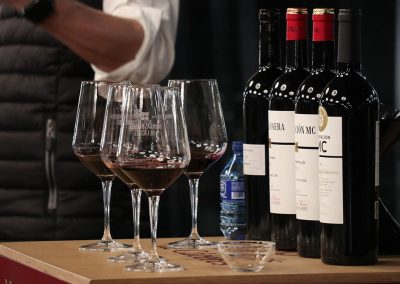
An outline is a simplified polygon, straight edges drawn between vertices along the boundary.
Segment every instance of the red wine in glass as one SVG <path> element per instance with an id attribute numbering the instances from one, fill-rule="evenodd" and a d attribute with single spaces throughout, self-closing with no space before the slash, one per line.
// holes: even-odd
<path id="1" fill-rule="evenodd" d="M 213 79 L 200 79 L 196 80 L 169 80 L 168 86 L 176 87 L 180 89 L 181 100 L 183 103 L 191 153 L 191 161 L 184 173 L 188 177 L 191 203 L 192 225 L 190 235 L 185 239 L 172 243 L 167 245 L 173 248 L 190 249 L 208 246 L 216 246 L 216 243 L 206 240 L 199 235 L 197 228 L 198 189 L 200 176 L 216 161 L 221 157 L 225 150 L 227 145 L 227 136 L 217 81 Z"/>
<path id="2" fill-rule="evenodd" d="M 135 180 L 139 187 L 143 188 L 145 192 L 149 195 L 159 195 L 175 181 L 182 173 L 184 169 L 182 168 L 168 168 L 164 167 L 162 168 L 150 167 L 142 166 L 144 167 L 139 167 L 135 165 L 134 167 L 127 165 L 122 165 L 121 168 L 122 170 L 130 179 Z"/>
<path id="3" fill-rule="evenodd" d="M 82 246 L 80 249 L 94 251 L 110 251 L 120 249 L 129 248 L 129 246 L 117 242 L 112 239 L 110 231 L 110 203 L 112 182 L 115 176 L 107 167 L 101 159 L 100 152 L 100 146 L 104 117 L 104 113 L 106 102 L 104 98 L 107 94 L 108 88 L 114 83 L 98 81 L 82 81 L 81 86 L 72 145 L 73 151 L 83 164 L 100 179 L 102 186 L 103 193 L 104 225 L 103 236 L 101 240 L 95 243 Z"/>
<path id="4" fill-rule="evenodd" d="M 211 153 L 204 148 L 206 147 L 200 147 L 192 146 L 194 147 L 190 147 L 191 153 L 191 160 L 188 166 L 185 171 L 185 174 L 190 178 L 198 178 L 215 162 L 222 156 L 223 152 Z"/>
<path id="5" fill-rule="evenodd" d="M 145 191 L 149 201 L 149 209 L 152 244 L 149 258 L 124 268 L 130 271 L 144 271 L 155 272 L 178 271 L 183 270 L 182 266 L 170 263 L 165 259 L 159 258 L 157 250 L 157 233 L 158 211 L 160 196 L 183 172 L 190 162 L 190 150 L 185 121 L 178 88 L 154 88 L 147 86 L 134 86 L 126 93 L 123 111 L 123 119 L 118 144 L 117 161 L 123 172 L 141 188 Z"/>
<path id="6" fill-rule="evenodd" d="M 105 165 L 100 156 L 100 151 L 97 149 L 96 151 L 90 150 L 86 150 L 82 151 L 80 150 L 76 150 L 75 153 L 76 155 L 83 164 L 93 173 L 97 176 L 98 176 L 100 180 L 105 181 L 109 180 L 111 181 L 113 180 L 115 176 L 113 172 Z"/>
<path id="7" fill-rule="evenodd" d="M 103 126 L 102 136 L 100 145 L 101 157 L 103 161 L 110 171 L 117 176 L 120 180 L 124 182 L 130 190 L 132 203 L 133 229 L 133 244 L 129 251 L 126 253 L 109 257 L 108 260 L 112 262 L 136 262 L 144 260 L 148 258 L 148 254 L 141 248 L 140 239 L 140 221 L 141 199 L 142 190 L 122 171 L 117 162 L 117 157 L 118 143 L 122 120 L 122 106 L 124 102 L 124 92 L 131 84 L 127 82 L 109 86 Z"/>

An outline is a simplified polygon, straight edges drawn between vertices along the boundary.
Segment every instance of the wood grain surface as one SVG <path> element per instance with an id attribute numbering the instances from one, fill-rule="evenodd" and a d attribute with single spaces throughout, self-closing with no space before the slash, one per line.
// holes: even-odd
<path id="1" fill-rule="evenodd" d="M 0 244 L 0 255 L 7 259 L 24 265 L 37 271 L 68 283 L 110 283 L 114 284 L 131 283 L 158 283 L 162 284 L 193 283 L 219 283 L 223 284 L 248 283 L 400 283 L 400 257 L 381 257 L 377 265 L 369 266 L 330 266 L 322 264 L 320 260 L 301 258 L 294 253 L 288 253 L 278 252 L 260 272 L 253 273 L 247 272 L 235 272 L 230 269 L 219 255 L 216 249 L 198 250 L 179 250 L 167 249 L 164 245 L 176 239 L 159 239 L 159 254 L 167 258 L 170 262 L 183 265 L 185 270 L 181 272 L 153 273 L 124 271 L 125 263 L 111 263 L 107 261 L 108 256 L 120 254 L 120 252 L 83 252 L 78 250 L 79 246 L 90 243 L 90 241 L 17 242 Z M 150 249 L 150 240 L 146 239 L 141 241 L 144 249 Z M 10 283 L 17 284 L 10 279 L 2 279 L 0 273 L 0 283 Z M 122 240 L 127 244 L 132 240 Z"/>

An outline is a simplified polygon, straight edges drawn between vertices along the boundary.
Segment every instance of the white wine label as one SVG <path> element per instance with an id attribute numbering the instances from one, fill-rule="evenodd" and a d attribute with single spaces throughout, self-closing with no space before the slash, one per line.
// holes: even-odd
<path id="1" fill-rule="evenodd" d="M 299 146 L 308 147 L 313 147 L 318 148 L 318 122 L 319 116 L 316 114 L 295 114 L 295 140 Z"/>
<path id="2" fill-rule="evenodd" d="M 295 156 L 296 162 L 296 218 L 302 220 L 319 220 L 320 216 L 319 209 L 319 191 L 318 168 L 318 149 L 312 150 L 307 150 L 299 149 Z"/>
<path id="3" fill-rule="evenodd" d="M 296 214 L 296 206 L 294 183 L 295 176 L 294 169 L 294 145 L 275 145 L 273 144 L 269 150 L 270 186 L 270 209 L 271 213 L 288 214 Z"/>
<path id="4" fill-rule="evenodd" d="M 328 117 L 324 108 L 320 106 L 319 129 L 320 130 L 319 137 L 319 188 L 320 210 L 320 223 L 337 224 L 343 224 L 343 167 L 342 144 L 342 117 Z"/>
<path id="5" fill-rule="evenodd" d="M 320 155 L 333 156 L 342 157 L 342 117 L 328 117 L 328 123 L 326 127 L 322 131 L 320 127 L 319 138 L 319 151 Z"/>
<path id="6" fill-rule="evenodd" d="M 287 143 L 294 143 L 294 111 L 272 111 L 268 111 L 269 130 L 269 137 L 272 142 Z"/>
<path id="7" fill-rule="evenodd" d="M 295 187 L 295 173 L 294 120 L 294 111 L 269 111 L 269 137 L 270 141 L 269 146 L 269 163 L 270 185 L 270 209 L 271 213 L 286 214 L 296 214 Z"/>
<path id="8" fill-rule="evenodd" d="M 377 121 L 376 122 L 376 132 L 375 147 L 376 145 L 375 154 L 375 186 L 379 186 L 380 184 L 379 173 L 380 163 L 379 158 L 380 160 L 380 124 L 379 120 Z"/>
<path id="9" fill-rule="evenodd" d="M 265 165 L 265 144 L 243 144 L 243 173 L 246 175 L 265 176 L 266 172 Z"/>
<path id="10" fill-rule="evenodd" d="M 336 158 L 330 158 L 320 157 L 319 162 L 319 187 L 320 209 L 320 223 L 337 224 L 343 224 L 343 178 L 342 159 Z"/>
<path id="11" fill-rule="evenodd" d="M 318 173 L 318 161 L 319 157 L 318 146 L 318 115 L 302 114 L 295 114 L 295 139 L 296 143 L 295 152 L 295 178 L 296 200 L 296 218 L 302 220 L 311 220 L 315 221 L 319 220 L 319 196 Z"/>

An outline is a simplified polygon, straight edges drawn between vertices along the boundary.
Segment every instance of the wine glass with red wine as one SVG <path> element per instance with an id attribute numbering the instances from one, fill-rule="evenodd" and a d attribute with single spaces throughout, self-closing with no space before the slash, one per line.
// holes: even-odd
<path id="1" fill-rule="evenodd" d="M 156 241 L 159 199 L 164 190 L 173 184 L 182 173 L 190 161 L 190 151 L 184 115 L 180 100 L 179 90 L 175 88 L 167 88 L 143 86 L 132 86 L 125 92 L 123 112 L 123 119 L 118 146 L 117 161 L 123 172 L 141 188 L 148 195 L 151 231 L 152 249 L 148 259 L 126 267 L 125 270 L 138 271 L 150 271 L 163 272 L 184 270 L 180 265 L 170 264 L 166 259 L 160 259 L 157 252 Z"/>
<path id="2" fill-rule="evenodd" d="M 180 90 L 182 104 L 185 112 L 191 153 L 191 162 L 185 170 L 185 174 L 189 180 L 192 220 L 191 235 L 187 238 L 167 245 L 173 248 L 182 248 L 187 249 L 211 246 L 215 246 L 216 243 L 204 239 L 198 234 L 197 225 L 197 215 L 199 179 L 206 170 L 224 154 L 227 146 L 227 136 L 217 81 L 213 79 L 201 79 L 199 80 L 169 80 L 168 85 L 172 87 L 178 87 Z"/>
<path id="3" fill-rule="evenodd" d="M 104 230 L 102 239 L 95 243 L 82 246 L 80 249 L 94 251 L 111 251 L 121 249 L 129 248 L 130 246 L 116 242 L 112 239 L 110 231 L 110 205 L 112 181 L 115 175 L 103 162 L 100 156 L 100 145 L 107 93 L 110 82 L 92 81 L 82 81 L 81 87 L 72 145 L 73 151 L 82 163 L 93 173 L 100 179 L 102 185 L 104 210 Z"/>
<path id="4" fill-rule="evenodd" d="M 101 142 L 100 149 L 102 160 L 111 171 L 123 182 L 127 185 L 131 192 L 134 230 L 134 235 L 133 246 L 127 253 L 110 257 L 109 260 L 113 262 L 136 262 L 147 258 L 148 254 L 141 248 L 140 239 L 140 218 L 141 198 L 142 190 L 122 171 L 117 162 L 118 141 L 121 128 L 122 120 L 123 93 L 125 89 L 132 85 L 128 82 L 119 84 L 109 85 L 108 94 Z M 159 85 L 148 85 L 149 88 L 155 87 Z"/>

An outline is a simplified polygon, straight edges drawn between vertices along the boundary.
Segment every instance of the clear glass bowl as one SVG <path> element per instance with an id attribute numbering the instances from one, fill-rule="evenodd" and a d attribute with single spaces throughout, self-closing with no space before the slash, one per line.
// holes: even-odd
<path id="1" fill-rule="evenodd" d="M 229 240 L 218 243 L 218 251 L 230 268 L 235 271 L 242 272 L 255 272 L 259 271 L 263 268 L 265 264 L 275 252 L 276 245 L 274 242 L 249 240 L 231 241 Z"/>

